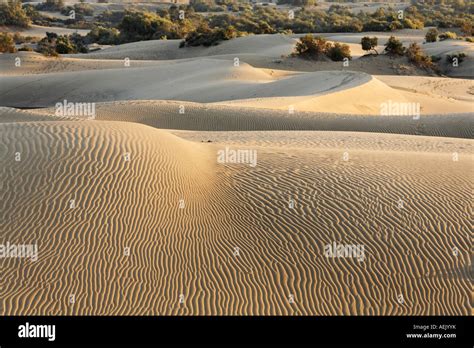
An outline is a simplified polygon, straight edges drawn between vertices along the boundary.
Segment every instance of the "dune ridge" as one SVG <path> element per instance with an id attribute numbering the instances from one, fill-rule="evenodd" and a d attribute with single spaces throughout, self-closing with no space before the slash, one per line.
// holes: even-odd
<path id="1" fill-rule="evenodd" d="M 349 71 L 321 71 L 291 74 L 287 73 L 275 73 L 271 70 L 257 68 L 242 62 L 236 67 L 231 61 L 204 58 L 192 60 L 163 63 L 153 66 L 78 71 L 22 75 L 9 75 L 0 77 L 0 105 L 12 107 L 51 107 L 65 99 L 72 102 L 86 102 L 91 103 L 126 100 L 176 100 L 205 103 L 215 103 L 281 110 L 293 108 L 299 111 L 311 111 L 347 114 L 380 114 L 381 105 L 390 101 L 397 103 L 419 103 L 421 114 L 440 113 L 459 113 L 472 112 L 472 103 L 466 100 L 456 100 L 436 95 L 422 95 L 394 88 L 377 78 L 365 73 Z"/>
<path id="2" fill-rule="evenodd" d="M 474 139 L 474 132 L 471 126 L 473 113 L 445 115 L 424 115 L 418 119 L 408 116 L 351 115 L 345 114 L 305 112 L 296 110 L 294 114 L 283 110 L 259 109 L 234 105 L 208 104 L 194 103 L 179 101 L 142 101 L 133 101 L 101 103 L 96 104 L 96 121 L 119 121 L 139 123 L 161 129 L 207 131 L 271 131 L 285 130 L 290 131 L 303 130 L 340 131 L 439 136 Z M 35 117 L 41 117 L 45 120 L 57 120 L 53 107 L 43 109 L 21 110 L 22 115 L 28 114 L 28 120 L 35 120 Z M 14 120 L 21 120 L 17 115 L 17 109 L 12 109 L 11 113 L 0 116 L 0 122 L 10 122 Z"/>

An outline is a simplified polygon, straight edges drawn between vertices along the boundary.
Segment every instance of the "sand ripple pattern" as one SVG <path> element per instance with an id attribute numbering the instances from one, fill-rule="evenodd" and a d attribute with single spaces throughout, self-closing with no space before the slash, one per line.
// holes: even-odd
<path id="1" fill-rule="evenodd" d="M 273 131 L 294 130 L 302 131 L 306 130 L 385 133 L 419 135 L 443 137 L 465 138 L 474 139 L 474 129 L 472 125 L 473 113 L 442 115 L 422 115 L 420 119 L 416 120 L 408 116 L 385 116 L 363 115 L 332 114 L 317 112 L 303 112 L 299 111 L 291 114 L 283 110 L 259 109 L 244 107 L 162 100 L 156 101 L 147 100 L 143 101 L 132 101 L 101 103 L 96 104 L 96 120 L 121 121 L 139 123 L 162 129 L 206 131 Z M 27 110 L 42 117 L 54 117 L 54 108 Z M 0 122 L 4 122 L 1 118 L 12 119 L 17 115 L 7 116 L 0 115 Z M 4 108 L 10 110 L 18 110 L 11 108 Z"/>
<path id="2" fill-rule="evenodd" d="M 38 243 L 40 256 L 36 262 L 23 259 L 0 259 L 0 314 L 182 314 L 281 314 L 285 315 L 366 314 L 470 314 L 470 216 L 472 209 L 472 156 L 464 140 L 448 139 L 453 144 L 439 144 L 438 150 L 427 153 L 391 152 L 380 148 L 369 151 L 343 143 L 332 148 L 313 146 L 287 149 L 264 139 L 259 145 L 257 132 L 250 148 L 258 151 L 258 165 L 254 168 L 241 164 L 220 164 L 216 162 L 216 151 L 233 144 L 231 140 L 221 143 L 192 142 L 147 126 L 122 122 L 64 122 L 0 123 L 0 243 Z M 323 253 L 324 245 L 332 242 L 362 244 L 366 247 L 366 261 L 360 262 L 351 258 L 327 259 Z M 450 152 L 456 145 L 461 155 L 459 161 L 453 163 Z M 349 151 L 349 161 L 343 161 L 343 151 Z M 22 153 L 21 161 L 14 161 L 16 151 Z M 396 204 L 401 198 L 405 204 L 402 210 Z M 289 207 L 289 199 L 296 201 L 293 209 Z M 404 303 L 400 304 L 396 298 L 404 295 Z M 453 247 L 459 248 L 459 255 L 453 255 Z"/>

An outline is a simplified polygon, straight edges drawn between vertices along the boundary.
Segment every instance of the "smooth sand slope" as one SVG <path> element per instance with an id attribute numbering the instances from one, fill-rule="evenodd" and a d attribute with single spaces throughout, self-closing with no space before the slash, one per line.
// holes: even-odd
<path id="1" fill-rule="evenodd" d="M 182 40 L 154 40 L 130 43 L 104 49 L 104 50 L 92 52 L 86 55 L 69 55 L 75 57 L 98 59 L 123 59 L 127 57 L 134 60 L 168 60 L 212 56 L 235 56 L 240 57 L 250 55 L 279 58 L 283 55 L 287 55 L 291 53 L 297 40 L 291 37 L 280 34 L 266 34 L 262 35 L 252 35 L 221 42 L 219 45 L 208 47 L 193 47 L 179 48 L 179 45 Z"/>
<path id="2" fill-rule="evenodd" d="M 424 95 L 430 97 L 443 98 L 453 100 L 467 101 L 472 104 L 474 101 L 474 81 L 471 79 L 449 78 L 443 77 L 430 77 L 408 76 L 389 76 L 383 75 L 374 77 L 393 88 L 417 94 L 421 97 Z M 472 110 L 474 111 L 474 106 Z"/>
<path id="3" fill-rule="evenodd" d="M 9 54 L 4 54 L 0 55 L 0 75 L 9 76 L 37 74 L 44 74 L 62 72 L 68 72 L 89 70 L 118 69 L 124 68 L 125 64 L 123 60 L 99 60 L 59 57 L 47 57 L 41 54 L 34 52 L 18 52 L 13 55 Z M 161 63 L 157 61 L 142 61 L 133 61 L 133 67 L 159 66 Z M 16 58 L 20 58 L 20 65 L 16 66 Z"/>
<path id="4" fill-rule="evenodd" d="M 82 122 L 8 123 L 0 125 L 3 144 L 0 148 L 2 198 L 1 202 L 1 236 L 12 243 L 36 242 L 39 246 L 38 261 L 3 259 L 0 292 L 1 314 L 396 314 L 469 314 L 471 288 L 469 278 L 469 213 L 471 204 L 472 140 L 355 133 L 300 132 L 180 133 L 186 140 L 156 129 L 131 123 L 86 121 Z M 216 152 L 226 146 L 257 150 L 258 166 L 216 163 Z M 362 263 L 353 258 L 329 259 L 323 255 L 324 245 L 332 243 L 365 244 L 367 258 Z M 17 150 L 23 154 L 20 162 L 13 161 Z M 404 305 L 397 302 L 398 294 L 404 294 Z M 202 137 L 213 139 L 211 143 L 199 143 Z M 459 161 L 452 161 L 452 152 L 458 152 Z M 457 257 L 451 252 L 454 245 L 460 250 Z M 402 210 L 396 205 L 401 198 L 405 202 Z M 289 199 L 295 200 L 294 209 L 289 208 Z M 130 256 L 123 255 L 126 247 L 130 247 Z M 75 304 L 68 303 L 72 293 L 75 297 Z M 349 153 L 348 161 L 343 160 L 343 152 Z M 76 207 L 69 207 L 72 198 Z"/>
<path id="5" fill-rule="evenodd" d="M 420 103 L 421 114 L 446 113 L 463 113 L 472 111 L 472 104 L 466 101 L 412 93 L 392 88 L 371 75 L 350 71 L 329 71 L 289 74 L 285 72 L 273 74 L 271 70 L 255 68 L 245 62 L 235 67 L 231 61 L 204 58 L 191 60 L 162 62 L 156 66 L 64 72 L 37 74 L 4 76 L 0 78 L 0 105 L 14 107 L 51 107 L 65 99 L 72 102 L 98 102 L 124 100 L 175 100 L 259 108 L 352 114 L 378 115 L 381 111 L 381 104 L 390 102 L 407 103 Z"/>

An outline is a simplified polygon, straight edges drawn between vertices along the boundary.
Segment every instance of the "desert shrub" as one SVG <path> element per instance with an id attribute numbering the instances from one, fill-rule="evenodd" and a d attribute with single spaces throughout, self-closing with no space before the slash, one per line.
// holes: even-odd
<path id="1" fill-rule="evenodd" d="M 28 27 L 31 23 L 30 19 L 22 7 L 21 1 L 15 0 L 0 4 L 0 25 L 9 25 L 23 27 Z"/>
<path id="2" fill-rule="evenodd" d="M 225 29 L 211 29 L 207 27 L 201 27 L 197 30 L 190 33 L 186 36 L 185 40 L 180 43 L 180 48 L 187 46 L 203 46 L 207 47 L 217 45 L 222 41 L 231 39 L 237 37 L 239 33 L 235 29 L 234 27 L 230 26 Z"/>
<path id="3" fill-rule="evenodd" d="M 448 32 L 441 33 L 439 36 L 439 38 L 441 41 L 449 39 L 457 39 L 457 34 L 455 32 L 451 32 L 447 31 Z"/>
<path id="4" fill-rule="evenodd" d="M 325 38 L 319 36 L 313 37 L 310 33 L 300 38 L 295 47 L 296 55 L 306 58 L 315 59 L 319 58 L 327 53 L 329 44 Z"/>
<path id="5" fill-rule="evenodd" d="M 70 40 L 69 41 L 73 44 L 73 52 L 70 53 L 87 53 L 88 49 L 86 44 L 87 38 L 86 36 L 81 36 L 81 35 L 77 33 L 73 33 L 66 37 Z"/>
<path id="6" fill-rule="evenodd" d="M 85 45 L 84 38 L 78 34 L 66 35 L 59 35 L 55 33 L 51 33 L 47 32 L 46 37 L 39 41 L 37 50 L 38 52 L 48 56 L 56 56 L 59 54 L 68 54 L 81 52 L 82 53 L 86 53 L 87 49 Z"/>
<path id="7" fill-rule="evenodd" d="M 75 19 L 82 18 L 85 16 L 92 16 L 94 11 L 93 10 L 92 6 L 90 4 L 82 3 L 77 3 L 79 4 L 74 4 L 74 6 L 68 6 L 62 9 L 61 12 L 64 15 L 68 16 L 73 9 L 77 18 Z"/>
<path id="8" fill-rule="evenodd" d="M 279 0 L 278 3 L 279 4 L 288 4 L 294 6 L 312 6 L 316 5 L 316 0 Z M 331 5 L 334 6 L 336 5 Z"/>
<path id="9" fill-rule="evenodd" d="M 406 51 L 406 55 L 409 61 L 416 65 L 417 66 L 423 68 L 433 68 L 434 66 L 430 56 L 428 56 L 423 53 L 420 46 L 416 43 L 412 43 L 407 49 Z"/>
<path id="10" fill-rule="evenodd" d="M 24 45 L 22 47 L 17 50 L 20 51 L 33 51 L 33 49 L 31 47 Z"/>
<path id="11" fill-rule="evenodd" d="M 33 23 L 38 24 L 48 24 L 48 20 L 49 21 L 53 19 L 43 17 L 33 5 L 29 4 L 25 4 L 24 6 L 23 4 L 23 9 L 26 15 Z"/>
<path id="12" fill-rule="evenodd" d="M 38 10 L 47 11 L 61 11 L 64 7 L 64 0 L 46 0 L 46 1 L 37 5 L 36 7 Z"/>
<path id="13" fill-rule="evenodd" d="M 326 53 L 327 57 L 334 61 L 342 61 L 346 58 L 351 59 L 351 55 L 350 48 L 347 44 L 337 43 L 332 44 L 334 45 L 330 45 Z"/>
<path id="14" fill-rule="evenodd" d="M 390 24 L 388 21 L 382 20 L 373 19 L 363 25 L 363 31 L 378 31 L 382 32 L 386 31 L 390 31 Z"/>
<path id="15" fill-rule="evenodd" d="M 474 38 L 468 37 L 467 37 L 464 39 L 468 42 L 474 43 L 472 42 L 474 42 Z"/>
<path id="16" fill-rule="evenodd" d="M 93 43 L 104 44 L 102 45 L 118 44 L 120 43 L 120 39 L 119 35 L 120 33 L 117 29 L 113 28 L 107 28 L 100 26 L 94 26 L 90 32 L 86 36 L 88 41 Z"/>
<path id="17" fill-rule="evenodd" d="M 98 21 L 102 23 L 107 23 L 111 25 L 117 26 L 122 20 L 125 14 L 123 11 L 113 11 L 107 10 L 102 13 L 96 16 L 97 20 Z"/>
<path id="18" fill-rule="evenodd" d="M 394 55 L 403 55 L 405 51 L 405 47 L 404 49 L 402 42 L 393 36 L 390 36 L 390 37 L 386 44 L 385 45 L 385 51 L 387 54 Z"/>
<path id="19" fill-rule="evenodd" d="M 390 7 L 381 8 L 373 13 L 362 12 L 354 13 L 344 6 L 332 5 L 328 11 L 323 11 L 313 8 L 295 9 L 295 18 L 289 22 L 287 11 L 269 6 L 252 8 L 249 3 L 236 0 L 192 0 L 188 7 L 173 5 L 168 9 L 160 8 L 156 13 L 135 10 L 131 11 L 106 11 L 98 16 L 95 25 L 105 27 L 114 27 L 121 31 L 120 40 L 126 42 L 155 39 L 166 37 L 170 39 L 186 38 L 192 32 L 196 32 L 205 23 L 214 33 L 203 32 L 201 37 L 196 33 L 192 35 L 196 40 L 212 41 L 214 37 L 223 34 L 213 30 L 224 29 L 232 25 L 237 32 L 258 34 L 271 33 L 279 33 L 290 30 L 294 33 L 327 32 L 391 31 L 406 28 L 418 29 L 427 26 L 442 28 L 461 27 L 467 36 L 472 35 L 472 24 L 474 17 L 471 6 L 458 6 L 452 1 L 445 1 L 442 5 L 438 4 L 439 0 L 435 0 L 436 6 L 414 1 L 413 5 L 406 8 L 403 19 L 399 19 L 396 10 Z M 76 21 L 64 22 L 68 25 L 81 26 L 87 24 L 79 22 L 88 14 L 83 11 L 76 11 Z M 223 11 L 227 9 L 231 11 L 240 10 L 238 14 L 226 11 L 221 14 L 216 13 L 206 17 L 199 15 L 194 11 Z M 286 3 L 297 3 L 301 6 L 311 3 L 306 0 L 282 0 Z M 186 15 L 184 20 L 177 19 L 177 14 L 180 9 L 185 10 Z M 52 3 L 58 0 L 47 0 Z M 338 0 L 345 2 L 349 0 Z M 47 20 L 43 17 L 41 21 Z"/>
<path id="20" fill-rule="evenodd" d="M 365 51 L 369 51 L 373 50 L 377 55 L 378 53 L 376 49 L 376 48 L 378 44 L 378 40 L 377 37 L 366 37 L 368 36 L 361 38 L 361 45 L 363 50 Z"/>
<path id="21" fill-rule="evenodd" d="M 446 58 L 447 62 L 449 63 L 453 63 L 456 58 L 459 64 L 462 63 L 467 56 L 465 53 L 461 52 L 460 53 L 456 53 L 451 55 L 447 55 Z"/>
<path id="22" fill-rule="evenodd" d="M 461 24 L 461 30 L 463 34 L 467 36 L 471 36 L 474 35 L 474 27 L 470 21 L 466 21 Z"/>
<path id="23" fill-rule="evenodd" d="M 438 34 L 439 34 L 437 29 L 436 28 L 432 28 L 428 30 L 425 36 L 426 43 L 427 42 L 436 42 L 438 38 Z"/>
<path id="24" fill-rule="evenodd" d="M 56 33 L 51 33 L 47 32 L 45 38 L 41 39 L 38 43 L 37 48 L 37 52 L 41 53 L 47 56 L 58 56 L 58 54 L 56 51 L 56 40 L 58 36 Z"/>
<path id="25" fill-rule="evenodd" d="M 16 52 L 15 44 L 14 39 L 12 34 L 5 32 L 0 32 L 0 52 L 5 53 L 12 53 Z"/>
<path id="26" fill-rule="evenodd" d="M 395 20 L 391 22 L 389 26 L 390 31 L 392 31 L 402 29 L 404 28 L 404 26 L 400 21 L 396 20 Z"/>
<path id="27" fill-rule="evenodd" d="M 405 28 L 410 29 L 423 29 L 424 27 L 424 22 L 416 18 L 410 17 L 412 18 L 408 18 L 404 19 L 403 23 Z"/>
<path id="28" fill-rule="evenodd" d="M 345 58 L 351 59 L 350 47 L 346 44 L 336 43 L 332 44 L 322 37 L 317 36 L 313 37 L 310 33 L 300 38 L 296 45 L 294 55 L 309 59 L 319 59 L 323 57 L 326 57 L 334 61 L 341 61 Z"/>
<path id="29" fill-rule="evenodd" d="M 29 43 L 32 42 L 34 39 L 34 37 L 28 36 L 22 36 L 20 33 L 16 32 L 13 35 L 13 39 L 16 45 L 17 44 Z"/>
<path id="30" fill-rule="evenodd" d="M 197 12 L 221 12 L 225 11 L 225 6 L 220 5 L 216 5 L 214 1 L 208 0 L 195 0 L 190 2 L 190 7 L 191 7 Z"/>
<path id="31" fill-rule="evenodd" d="M 76 53 L 75 47 L 68 37 L 64 36 L 58 36 L 56 40 L 56 47 L 55 49 L 58 54 L 63 54 Z"/>
<path id="32" fill-rule="evenodd" d="M 131 11 L 127 11 L 124 16 L 119 26 L 121 33 L 121 38 L 123 42 L 139 41 L 144 40 L 159 39 L 166 36 L 169 39 L 174 39 L 179 38 L 177 24 L 168 19 L 151 12 Z"/>

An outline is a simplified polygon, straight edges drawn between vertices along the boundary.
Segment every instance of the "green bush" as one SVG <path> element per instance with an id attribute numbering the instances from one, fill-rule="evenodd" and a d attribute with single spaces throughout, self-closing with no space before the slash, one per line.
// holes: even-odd
<path id="1" fill-rule="evenodd" d="M 315 59 L 319 58 L 327 53 L 329 44 L 325 38 L 318 36 L 314 37 L 311 34 L 307 34 L 299 39 L 299 40 L 296 44 L 295 49 L 296 55 L 306 58 Z"/>
<path id="2" fill-rule="evenodd" d="M 105 45 L 114 45 L 120 43 L 120 36 L 119 38 L 120 33 L 117 29 L 113 28 L 107 28 L 100 26 L 94 26 L 91 30 L 86 36 L 88 41 L 94 43 Z"/>
<path id="3" fill-rule="evenodd" d="M 330 45 L 326 53 L 327 57 L 334 61 L 342 61 L 346 58 L 349 59 L 353 58 L 351 56 L 350 48 L 347 44 L 337 43 L 332 44 L 334 45 Z"/>
<path id="4" fill-rule="evenodd" d="M 368 36 L 361 38 L 361 45 L 363 50 L 366 51 L 370 51 L 372 50 L 378 55 L 376 48 L 378 44 L 378 40 L 377 37 L 366 37 Z"/>
<path id="5" fill-rule="evenodd" d="M 0 4 L 0 25 L 9 25 L 22 27 L 27 28 L 31 23 L 30 19 L 22 7 L 21 1 L 13 0 L 6 3 Z"/>
<path id="6" fill-rule="evenodd" d="M 37 50 L 38 52 L 48 56 L 56 56 L 59 54 L 84 53 L 88 52 L 84 42 L 84 38 L 78 34 L 66 35 L 59 35 L 55 33 L 51 33 L 47 32 L 45 38 L 38 42 L 38 46 Z"/>
<path id="7" fill-rule="evenodd" d="M 439 35 L 439 38 L 441 41 L 449 39 L 457 39 L 457 34 L 455 32 L 451 32 L 447 31 Z"/>
<path id="8" fill-rule="evenodd" d="M 56 40 L 58 36 L 56 33 L 51 33 L 47 32 L 45 38 L 41 39 L 38 43 L 37 48 L 37 52 L 41 53 L 47 56 L 58 56 L 58 54 L 56 51 Z"/>
<path id="9" fill-rule="evenodd" d="M 321 59 L 322 57 L 326 57 L 334 61 L 341 61 L 345 58 L 351 59 L 350 47 L 346 44 L 336 43 L 332 44 L 322 37 L 318 36 L 314 37 L 310 34 L 307 34 L 299 39 L 295 47 L 295 55 L 305 58 L 310 59 Z"/>
<path id="10" fill-rule="evenodd" d="M 363 25 L 363 31 L 377 31 L 379 32 L 390 31 L 390 24 L 388 21 L 384 20 L 373 19 Z"/>
<path id="11" fill-rule="evenodd" d="M 473 36 L 474 34 L 474 27 L 470 21 L 466 21 L 461 24 L 461 31 L 467 36 Z"/>
<path id="12" fill-rule="evenodd" d="M 166 36 L 169 39 L 175 39 L 179 38 L 177 24 L 170 20 L 171 19 L 164 18 L 154 13 L 149 12 L 131 11 L 127 11 L 122 20 L 119 26 L 121 34 L 121 38 L 123 42 L 140 41 L 144 40 L 159 39 Z"/>
<path id="13" fill-rule="evenodd" d="M 16 52 L 15 43 L 13 35 L 9 33 L 5 32 L 0 32 L 0 52 L 3 53 L 12 53 Z"/>
<path id="14" fill-rule="evenodd" d="M 393 36 L 390 36 L 390 37 L 386 44 L 385 45 L 385 52 L 390 55 L 398 55 L 402 56 L 405 52 L 405 48 L 403 46 L 402 42 Z"/>
<path id="15" fill-rule="evenodd" d="M 31 47 L 24 45 L 22 47 L 17 50 L 20 51 L 33 51 L 33 49 Z"/>
<path id="16" fill-rule="evenodd" d="M 423 53 L 420 46 L 416 43 L 412 43 L 408 48 L 406 51 L 406 55 L 409 61 L 413 63 L 417 66 L 423 68 L 433 68 L 434 66 L 432 61 L 431 58 Z"/>
<path id="17" fill-rule="evenodd" d="M 47 11 L 61 11 L 64 7 L 64 0 L 46 0 L 46 1 L 37 5 L 36 7 L 38 10 Z"/>
<path id="18" fill-rule="evenodd" d="M 436 28 L 432 28 L 428 30 L 425 36 L 426 43 L 427 42 L 436 42 L 438 38 L 438 34 L 439 34 L 437 29 Z"/>
<path id="19" fill-rule="evenodd" d="M 202 27 L 197 30 L 192 32 L 188 34 L 185 40 L 180 43 L 180 48 L 187 46 L 195 47 L 196 46 L 203 46 L 207 47 L 217 45 L 222 41 L 229 40 L 238 36 L 239 34 L 234 27 L 230 26 L 225 29 L 211 29 L 207 27 Z"/>

